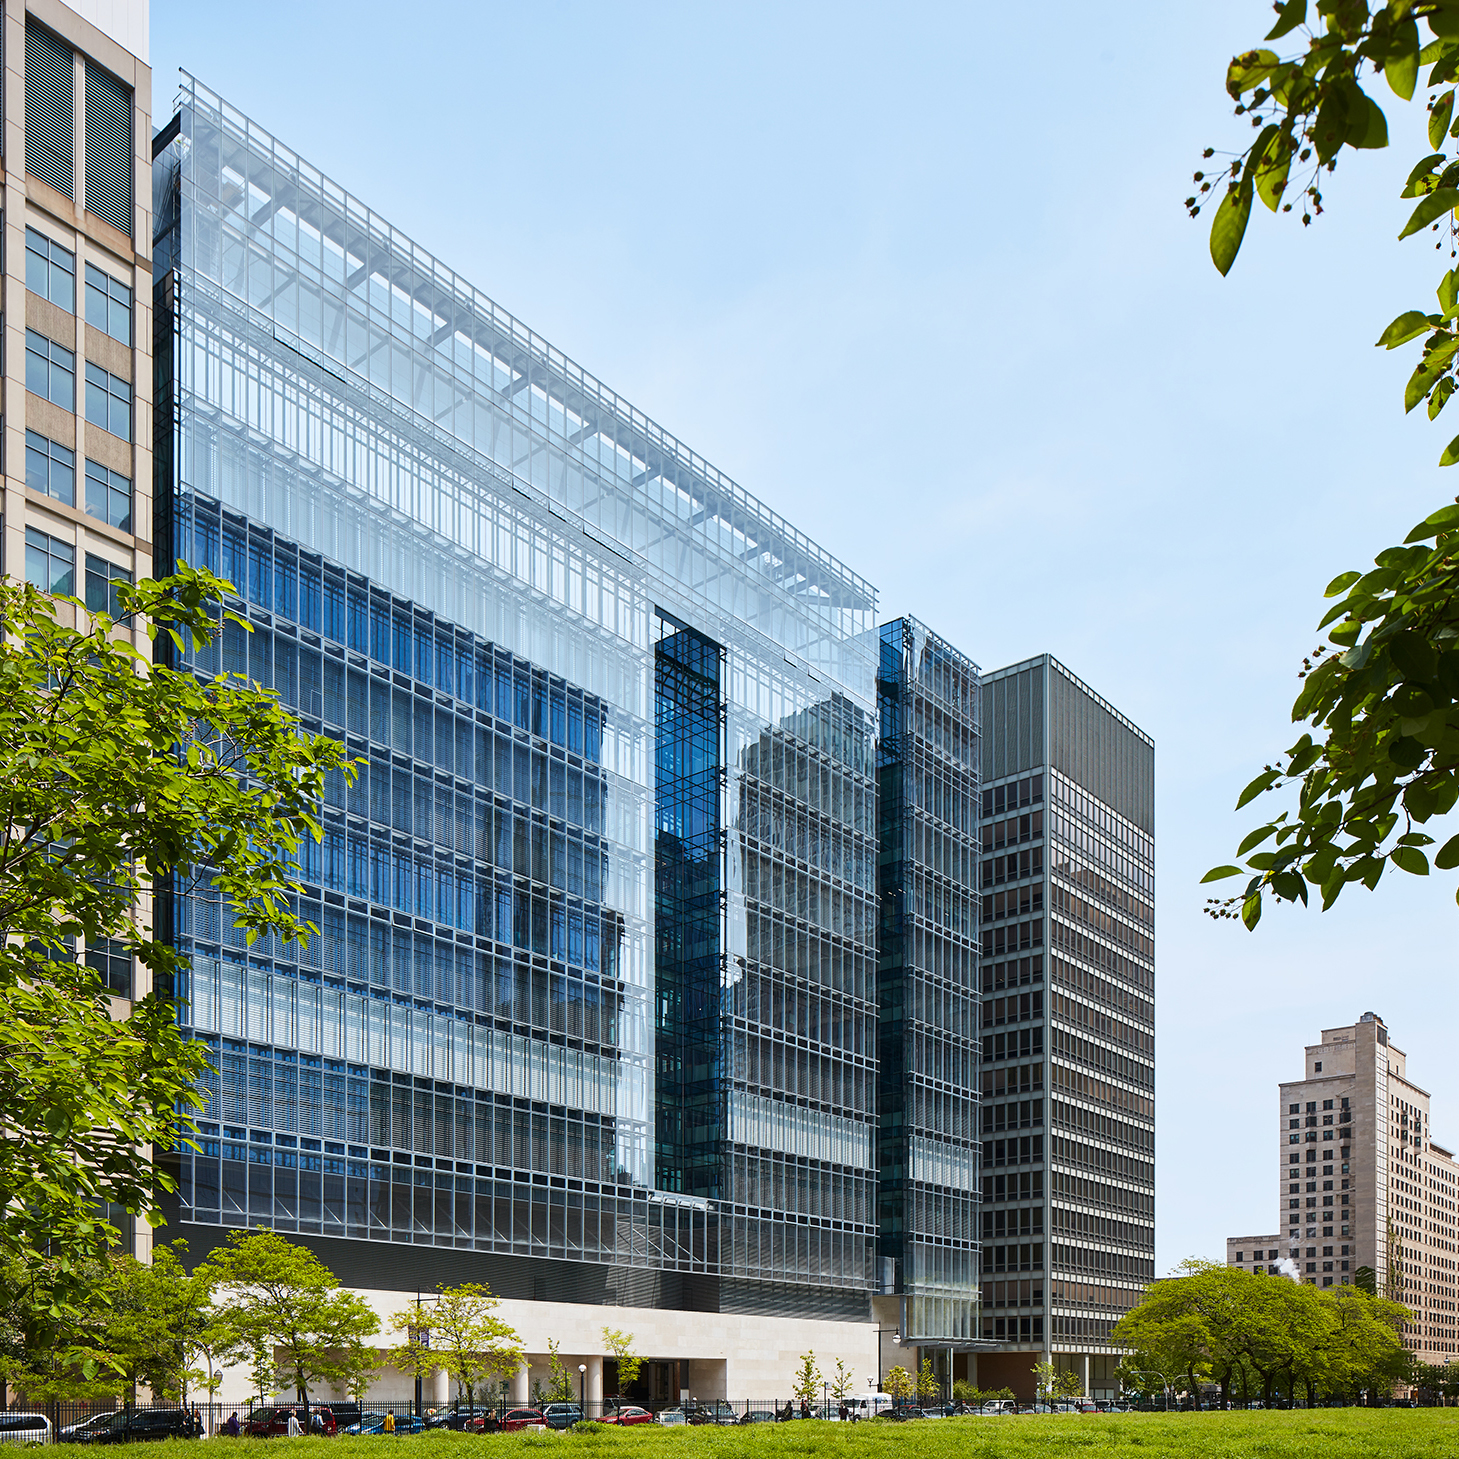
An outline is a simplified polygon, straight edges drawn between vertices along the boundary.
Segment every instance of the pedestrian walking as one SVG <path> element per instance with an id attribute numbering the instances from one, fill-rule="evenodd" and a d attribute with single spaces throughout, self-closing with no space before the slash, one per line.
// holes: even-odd
<path id="1" fill-rule="evenodd" d="M 230 1437 L 240 1437 L 241 1427 L 237 1412 L 233 1411 L 223 1426 L 224 1434 Z"/>
<path id="2" fill-rule="evenodd" d="M 395 1418 L 393 1410 L 387 1410 L 384 1420 L 383 1432 L 388 1435 L 393 1435 L 395 1432 Z"/>
<path id="3" fill-rule="evenodd" d="M 297 1411 L 291 1409 L 288 1416 L 286 1428 L 287 1436 L 291 1438 L 299 1437 L 302 1431 Z"/>

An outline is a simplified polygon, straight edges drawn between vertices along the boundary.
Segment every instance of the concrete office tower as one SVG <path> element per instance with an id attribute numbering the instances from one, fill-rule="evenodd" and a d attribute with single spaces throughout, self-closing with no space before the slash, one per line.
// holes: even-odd
<path id="1" fill-rule="evenodd" d="M 1000 1352 L 978 1357 L 979 1385 L 1032 1394 L 1031 1364 L 1047 1356 L 1078 1373 L 1092 1396 L 1113 1396 L 1118 1355 L 1107 1347 L 1108 1331 L 1154 1276 L 1154 757 L 1152 740 L 1055 660 L 1045 655 L 984 676 L 982 858 L 983 1337 L 1000 1343 Z"/>
<path id="2" fill-rule="evenodd" d="M 1345 1285 L 1371 1273 L 1375 1289 L 1414 1310 L 1414 1319 L 1404 1328 L 1404 1341 L 1421 1362 L 1447 1364 L 1459 1350 L 1459 1167 L 1451 1150 L 1431 1139 L 1429 1093 L 1407 1078 L 1405 1053 L 1391 1044 L 1384 1021 L 1370 1011 L 1350 1026 L 1322 1030 L 1320 1042 L 1305 1049 L 1305 1078 L 1279 1085 L 1281 1154 L 1279 1203 L 1285 1252 L 1305 1281 L 1325 1287 Z"/>
<path id="3" fill-rule="evenodd" d="M 210 896 L 177 893 L 174 935 L 192 957 L 187 1027 L 218 1059 L 199 1154 L 183 1159 L 177 1226 L 196 1258 L 237 1227 L 266 1223 L 308 1244 L 385 1312 L 441 1281 L 489 1281 L 544 1376 L 549 1337 L 601 1396 L 604 1323 L 635 1334 L 645 1399 L 784 1396 L 799 1353 L 875 1375 L 875 595 L 870 585 L 256 124 L 190 79 L 155 146 L 163 429 L 159 432 L 159 558 L 202 562 L 233 581 L 254 633 L 225 633 L 195 671 L 245 670 L 369 763 L 355 786 L 329 786 L 323 843 L 301 856 L 298 910 L 322 929 L 306 950 L 242 944 Z"/>
<path id="4" fill-rule="evenodd" d="M 901 1336 L 901 1352 L 883 1351 L 883 1369 L 896 1362 L 915 1367 L 925 1350 L 943 1379 L 968 1377 L 965 1353 L 978 1344 L 979 1159 L 978 914 L 979 675 L 975 664 L 910 617 L 883 624 L 877 685 L 880 710 L 878 753 L 880 865 L 879 997 L 879 1251 L 883 1264 L 884 1322 Z"/>
<path id="5" fill-rule="evenodd" d="M 1226 1264 L 1256 1273 L 1279 1274 L 1282 1270 L 1281 1264 L 1290 1257 L 1288 1251 L 1282 1243 L 1284 1239 L 1280 1233 L 1229 1237 L 1226 1241 Z"/>
<path id="6" fill-rule="evenodd" d="M 150 71 L 146 61 L 146 4 L 67 4 L 32 0 L 4 10 L 4 195 L 6 288 L 4 570 L 50 592 L 73 595 L 100 609 L 114 608 L 114 584 L 152 573 Z M 119 943 L 100 941 L 78 949 L 123 1010 L 150 990 L 150 976 Z M 145 1258 L 151 1246 L 150 1227 L 113 1212 L 128 1244 Z M 133 647 L 147 655 L 150 641 L 137 631 Z"/>

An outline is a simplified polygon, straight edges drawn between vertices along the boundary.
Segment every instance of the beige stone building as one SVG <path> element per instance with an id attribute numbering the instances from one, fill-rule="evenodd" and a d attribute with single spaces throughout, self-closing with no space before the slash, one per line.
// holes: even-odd
<path id="1" fill-rule="evenodd" d="M 7 574 L 106 608 L 117 583 L 152 573 L 151 75 L 147 60 L 147 0 L 30 0 L 5 8 L 3 20 L 4 426 L 3 569 Z M 146 970 L 134 966 L 118 943 L 79 949 L 122 1003 L 146 992 Z M 139 1256 L 149 1250 L 150 1230 L 138 1222 Z"/>
<path id="2" fill-rule="evenodd" d="M 1459 1249 L 1459 1166 L 1452 1151 L 1432 1139 L 1429 1093 L 1408 1077 L 1405 1054 L 1391 1043 L 1384 1021 L 1370 1011 L 1352 1025 L 1322 1030 L 1320 1042 L 1306 1048 L 1304 1078 L 1280 1084 L 1279 1232 L 1274 1234 L 1227 1238 L 1227 1263 L 1249 1270 L 1289 1274 L 1322 1288 L 1349 1285 L 1370 1270 L 1377 1290 L 1412 1308 L 1414 1320 L 1404 1328 L 1404 1341 L 1420 1361 L 1445 1365 L 1459 1353 L 1459 1284 L 1455 1284 Z"/>

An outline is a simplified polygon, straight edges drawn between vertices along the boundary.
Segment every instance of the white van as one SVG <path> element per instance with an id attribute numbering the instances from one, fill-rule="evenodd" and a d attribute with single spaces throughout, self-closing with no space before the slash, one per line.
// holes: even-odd
<path id="1" fill-rule="evenodd" d="M 869 1419 L 881 1413 L 890 1411 L 894 1406 L 895 1400 L 888 1394 L 878 1392 L 851 1396 L 847 1399 L 848 1417 L 854 1420 Z M 831 1411 L 836 1412 L 840 1406 L 836 1403 Z"/>
<path id="2" fill-rule="evenodd" d="M 0 1444 L 20 1444 L 51 1443 L 53 1439 L 51 1422 L 43 1414 L 16 1412 L 0 1412 Z"/>

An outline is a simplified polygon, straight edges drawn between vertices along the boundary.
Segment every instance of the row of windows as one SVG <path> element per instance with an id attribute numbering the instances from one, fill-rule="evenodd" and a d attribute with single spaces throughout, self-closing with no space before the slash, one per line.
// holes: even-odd
<path id="1" fill-rule="evenodd" d="M 1038 846 L 1031 849 L 983 860 L 981 864 L 981 885 L 984 889 L 1001 883 L 1031 876 L 1041 876 L 1043 869 L 1043 846 Z"/>
<path id="2" fill-rule="evenodd" d="M 1035 955 L 1031 957 L 1017 958 L 1007 962 L 985 963 L 982 969 L 982 992 L 986 994 L 1008 987 L 1021 986 L 1040 982 L 1043 974 L 1043 955 Z"/>
<path id="3" fill-rule="evenodd" d="M 1043 774 L 1016 780 L 982 791 L 982 814 L 984 819 L 1032 804 L 1041 804 L 1043 800 Z"/>
<path id="4" fill-rule="evenodd" d="M 442 623 L 287 542 L 230 516 L 221 518 L 216 505 L 184 497 L 177 502 L 176 555 L 231 581 L 241 598 L 302 627 L 503 721 L 594 763 L 600 761 L 604 710 L 599 700 L 446 623 Z M 367 732 L 351 721 L 350 733 Z"/>
<path id="5" fill-rule="evenodd" d="M 26 580 L 46 593 L 74 597 L 76 554 L 73 545 L 32 528 L 26 528 Z M 120 617 L 121 608 L 116 590 L 119 585 L 131 583 L 131 572 L 88 553 L 85 559 L 84 601 L 88 610 Z"/>
<path id="6" fill-rule="evenodd" d="M 76 313 L 76 262 L 74 253 L 29 226 L 26 231 L 26 288 L 69 313 Z M 132 343 L 132 289 L 88 262 L 85 268 L 85 318 L 87 324 L 128 346 Z"/>
<path id="7" fill-rule="evenodd" d="M 853 1003 L 817 984 L 799 985 L 757 970 L 747 970 L 725 994 L 726 1011 L 733 1017 L 769 1026 L 782 1032 L 785 1037 L 862 1053 L 869 1053 L 873 1036 L 872 1015 L 864 1004 Z"/>
<path id="8" fill-rule="evenodd" d="M 75 353 L 34 330 L 26 329 L 26 387 L 28 391 L 68 412 L 74 412 L 76 407 L 76 372 Z M 131 384 L 88 361 L 86 365 L 85 415 L 88 422 L 124 440 L 132 440 L 132 389 Z"/>
<path id="9" fill-rule="evenodd" d="M 76 505 L 75 452 L 31 430 L 26 431 L 26 488 L 71 506 Z M 131 532 L 133 493 L 130 479 L 94 461 L 86 459 L 85 508 L 87 514 L 127 532 Z"/>

